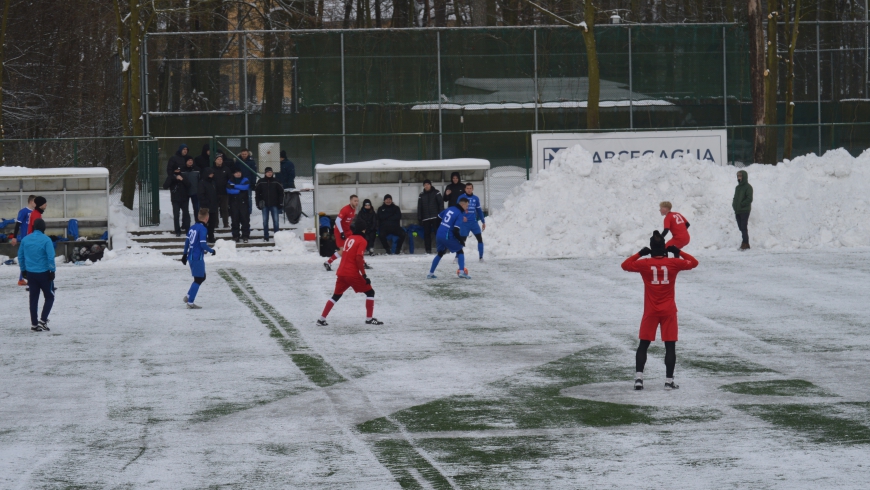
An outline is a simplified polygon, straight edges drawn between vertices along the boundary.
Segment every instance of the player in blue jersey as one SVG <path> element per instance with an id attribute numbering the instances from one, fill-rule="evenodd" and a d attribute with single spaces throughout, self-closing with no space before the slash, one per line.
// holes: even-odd
<path id="1" fill-rule="evenodd" d="M 200 208 L 197 217 L 197 223 L 188 230 L 184 248 L 184 253 L 181 260 L 184 265 L 189 264 L 194 280 L 188 292 L 184 297 L 184 301 L 188 309 L 201 309 L 194 302 L 200 286 L 206 280 L 206 275 L 204 257 L 205 251 L 215 255 L 216 251 L 209 247 L 207 243 L 207 224 L 209 220 L 209 208 Z"/>
<path id="2" fill-rule="evenodd" d="M 465 189 L 465 194 L 462 196 L 468 200 L 468 207 L 462 222 L 461 234 L 463 238 L 462 243 L 465 244 L 465 238 L 470 234 L 474 235 L 478 243 L 479 260 L 483 261 L 484 247 L 482 237 L 482 230 L 485 230 L 485 219 L 479 197 L 473 195 L 474 187 L 472 183 L 467 183 Z M 482 225 L 482 229 L 478 222 L 479 220 Z"/>
<path id="3" fill-rule="evenodd" d="M 442 257 L 448 253 L 456 253 L 458 261 L 459 267 L 457 274 L 459 278 L 470 279 L 466 268 L 460 231 L 461 221 L 468 209 L 469 201 L 466 197 L 462 197 L 458 201 L 456 206 L 450 207 L 438 214 L 442 221 L 436 233 L 436 240 L 437 254 L 433 261 L 427 278 L 432 279 L 436 278 L 434 273 Z"/>
<path id="4" fill-rule="evenodd" d="M 24 238 L 28 233 L 30 215 L 35 207 L 35 200 L 37 196 L 31 194 L 28 198 L 28 202 L 26 207 L 20 210 L 15 221 L 15 227 L 12 240 L 9 242 L 14 246 Z M 18 282 L 18 286 L 25 286 L 29 283 L 20 274 Z"/>

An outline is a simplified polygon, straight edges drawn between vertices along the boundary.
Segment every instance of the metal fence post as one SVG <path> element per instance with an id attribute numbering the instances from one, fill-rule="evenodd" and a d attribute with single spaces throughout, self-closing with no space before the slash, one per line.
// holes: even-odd
<path id="1" fill-rule="evenodd" d="M 629 103 L 630 125 L 630 129 L 634 129 L 633 122 L 633 80 L 632 47 L 632 28 L 628 26 L 628 57 L 629 79 Z"/>
<path id="2" fill-rule="evenodd" d="M 436 47 L 437 75 L 438 119 L 439 143 L 439 159 L 443 159 L 443 145 L 442 112 L 441 66 L 440 47 L 440 31 L 436 31 Z"/>
<path id="3" fill-rule="evenodd" d="M 243 81 L 243 99 L 245 136 L 245 148 L 249 148 L 249 143 L 248 139 L 249 129 L 248 102 L 249 98 L 248 94 L 247 67 L 247 34 L 243 32 L 241 38 L 242 42 L 243 74 L 242 73 Z"/>
<path id="4" fill-rule="evenodd" d="M 315 173 L 316 160 L 315 149 L 315 138 L 313 135 L 311 138 L 311 166 L 312 178 L 314 177 Z"/>
<path id="5" fill-rule="evenodd" d="M 822 125 L 821 98 L 821 81 L 820 58 L 820 26 L 818 22 L 816 24 L 816 50 L 817 72 L 817 117 L 818 139 L 818 155 L 821 156 L 822 152 Z"/>
<path id="6" fill-rule="evenodd" d="M 150 135 L 150 109 L 148 97 L 148 54 L 147 49 L 148 39 L 148 35 L 146 34 L 143 41 L 143 48 L 141 72 L 143 73 L 141 88 L 142 86 L 144 113 L 144 135 Z"/>
<path id="7" fill-rule="evenodd" d="M 722 31 L 722 37 L 723 55 L 722 59 L 723 73 L 723 100 L 724 122 L 724 126 L 728 126 L 728 120 L 727 87 L 727 40 L 726 27 L 723 26 Z"/>
<path id="8" fill-rule="evenodd" d="M 74 152 L 73 159 L 73 166 L 76 167 L 78 166 L 78 139 L 77 139 L 73 141 L 73 154 Z"/>
<path id="9" fill-rule="evenodd" d="M 345 102 L 345 67 L 344 32 L 340 32 L 341 64 L 341 93 L 342 127 L 342 162 L 346 164 L 346 116 L 345 111 L 346 107 Z"/>
<path id="10" fill-rule="evenodd" d="M 534 98 L 535 96 L 534 105 L 534 113 L 535 121 L 534 125 L 535 131 L 538 131 L 539 124 L 538 120 L 539 116 L 538 113 L 540 100 L 538 86 L 538 75 L 537 52 L 537 29 L 533 29 L 533 60 L 534 66 L 533 70 L 534 82 Z"/>

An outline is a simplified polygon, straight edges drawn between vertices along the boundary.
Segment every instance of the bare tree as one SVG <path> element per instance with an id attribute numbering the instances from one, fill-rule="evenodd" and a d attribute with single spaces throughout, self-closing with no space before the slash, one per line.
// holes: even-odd
<path id="1" fill-rule="evenodd" d="M 768 11 L 767 22 L 767 33 L 766 58 L 764 76 L 764 113 L 765 133 L 762 163 L 776 164 L 777 160 L 778 139 L 777 116 L 777 99 L 779 78 L 778 73 L 779 58 L 778 51 L 778 32 L 777 25 L 778 15 L 777 8 L 778 0 L 767 0 Z"/>
<path id="2" fill-rule="evenodd" d="M 788 42 L 786 64 L 786 93 L 785 138 L 784 143 L 783 158 L 791 159 L 793 146 L 793 129 L 792 125 L 794 121 L 794 80 L 795 76 L 794 57 L 798 39 L 799 26 L 801 15 L 801 0 L 794 0 L 793 22 L 790 18 L 790 0 L 784 0 L 784 9 L 783 14 L 785 21 L 785 33 L 788 38 Z"/>
<path id="3" fill-rule="evenodd" d="M 596 9 L 591 0 L 584 0 L 584 20 L 578 23 L 574 23 L 528 0 L 524 1 L 542 13 L 561 23 L 581 30 L 587 54 L 588 89 L 587 94 L 587 129 L 600 129 L 599 105 L 600 101 L 600 74 L 594 30 Z"/>
<path id="4" fill-rule="evenodd" d="M 4 0 L 3 7 L 3 17 L 1 22 L 0 20 L 0 139 L 4 138 L 3 115 L 3 67 L 5 63 L 5 46 L 9 13 L 11 0 Z M 5 163 L 5 159 L 3 151 L 4 145 L 0 144 L 0 163 Z"/>
<path id="5" fill-rule="evenodd" d="M 750 89 L 752 104 L 753 120 L 756 127 L 755 132 L 753 158 L 754 162 L 762 162 L 764 158 L 765 132 L 763 126 L 765 122 L 764 87 L 764 39 L 762 27 L 762 10 L 760 0 L 748 0 L 747 7 L 747 13 L 749 36 Z"/>

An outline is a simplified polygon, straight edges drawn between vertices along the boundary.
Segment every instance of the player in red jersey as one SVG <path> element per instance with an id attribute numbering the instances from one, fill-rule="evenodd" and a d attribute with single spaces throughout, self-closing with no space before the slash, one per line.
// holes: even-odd
<path id="1" fill-rule="evenodd" d="M 662 233 L 662 238 L 666 237 L 669 231 L 671 232 L 673 237 L 665 245 L 665 247 L 674 246 L 681 249 L 690 243 L 690 237 L 688 231 L 690 224 L 681 213 L 672 212 L 672 205 L 669 201 L 660 202 L 660 212 L 664 219 L 664 229 Z"/>
<path id="2" fill-rule="evenodd" d="M 640 273 L 645 284 L 644 305 L 644 314 L 641 322 L 639 334 L 640 343 L 636 353 L 636 367 L 635 390 L 643 390 L 643 372 L 647 357 L 647 350 L 651 342 L 655 341 L 657 328 L 661 325 L 661 338 L 665 344 L 666 383 L 664 388 L 669 390 L 678 388 L 673 379 L 673 374 L 676 361 L 675 344 L 678 339 L 678 330 L 677 309 L 674 297 L 674 288 L 678 272 L 693 269 L 698 265 L 698 260 L 674 246 L 666 247 L 663 236 L 656 230 L 650 240 L 650 245 L 624 261 L 621 266 L 623 270 Z M 640 260 L 644 255 L 651 255 L 650 259 Z M 675 258 L 668 258 L 667 252 L 673 253 Z"/>
<path id="3" fill-rule="evenodd" d="M 336 244 L 338 249 L 323 265 L 327 271 L 331 271 L 331 264 L 342 255 L 345 243 L 348 236 L 352 235 L 351 224 L 354 221 L 359 203 L 359 199 L 357 195 L 350 195 L 350 203 L 341 209 L 335 222 L 335 228 L 334 232 Z"/>
<path id="4" fill-rule="evenodd" d="M 367 242 L 364 237 L 366 223 L 362 220 L 357 220 L 346 230 L 354 232 L 344 240 L 343 258 L 336 274 L 336 283 L 333 296 L 327 302 L 320 318 L 315 323 L 320 326 L 327 326 L 326 318 L 333 307 L 347 289 L 351 288 L 357 293 L 364 293 L 366 297 L 366 318 L 365 323 L 371 325 L 382 325 L 382 322 L 373 317 L 374 299 L 375 293 L 365 272 L 365 263 L 363 255 L 367 249 Z"/>

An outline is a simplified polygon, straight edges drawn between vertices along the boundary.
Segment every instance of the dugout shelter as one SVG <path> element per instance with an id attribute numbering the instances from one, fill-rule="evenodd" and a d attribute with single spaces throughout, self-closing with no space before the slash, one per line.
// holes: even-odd
<path id="1" fill-rule="evenodd" d="M 43 168 L 7 167 L 0 167 L 0 219 L 14 219 L 20 210 L 27 205 L 27 199 L 30 194 L 46 197 L 48 205 L 43 218 L 46 223 L 46 234 L 68 238 L 70 242 L 57 242 L 56 247 L 72 245 L 75 238 L 66 236 L 70 219 L 77 220 L 79 236 L 100 236 L 108 230 L 109 205 L 109 170 L 102 167 L 76 168 Z M 97 243 L 106 244 L 105 239 L 77 243 L 82 245 Z"/>
<path id="2" fill-rule="evenodd" d="M 474 183 L 475 193 L 480 199 L 484 212 L 488 212 L 487 191 L 487 172 L 490 168 L 490 162 L 484 159 L 460 158 L 460 159 L 405 161 L 385 159 L 362 162 L 335 164 L 319 164 L 315 165 L 314 190 L 314 208 L 316 213 L 322 212 L 335 217 L 348 202 L 350 195 L 356 194 L 360 200 L 370 199 L 375 209 L 382 205 L 384 196 L 390 194 L 394 202 L 402 210 L 402 227 L 417 225 L 417 204 L 424 180 L 429 179 L 434 187 L 443 193 L 450 180 L 451 172 L 459 172 L 462 182 Z"/>

